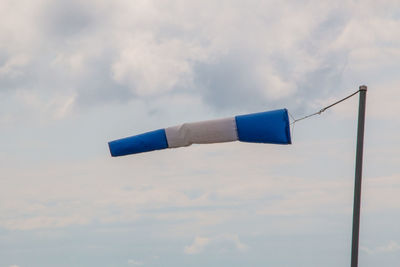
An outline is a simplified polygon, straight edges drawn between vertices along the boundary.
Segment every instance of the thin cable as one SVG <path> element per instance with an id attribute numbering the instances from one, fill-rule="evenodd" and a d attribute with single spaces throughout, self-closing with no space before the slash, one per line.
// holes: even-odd
<path id="1" fill-rule="evenodd" d="M 288 111 L 288 113 L 292 120 L 292 123 L 290 123 L 291 128 L 290 133 L 291 131 L 291 137 L 293 143 L 294 141 L 294 125 L 295 127 L 294 121 L 296 120 L 292 114 Z"/>
<path id="2" fill-rule="evenodd" d="M 289 125 L 293 125 L 297 122 L 306 119 L 315 115 L 319 115 L 328 109 L 344 101 L 360 92 L 360 90 L 357 90 L 357 91 L 346 97 L 330 105 L 323 108 L 317 112 L 311 114 L 298 119 L 296 119 Z M 292 118 L 294 117 L 290 115 Z"/>
<path id="3" fill-rule="evenodd" d="M 292 120 L 295 121 L 295 119 L 293 115 L 288 111 L 288 113 Z"/>

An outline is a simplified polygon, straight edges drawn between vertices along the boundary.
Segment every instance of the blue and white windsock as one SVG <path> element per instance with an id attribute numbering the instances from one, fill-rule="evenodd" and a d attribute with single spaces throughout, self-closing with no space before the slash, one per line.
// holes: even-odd
<path id="1" fill-rule="evenodd" d="M 117 140 L 109 142 L 109 149 L 113 157 L 139 153 L 169 148 L 185 147 L 194 144 L 204 144 L 237 141 L 257 143 L 291 144 L 290 131 L 288 113 L 286 109 L 281 109 L 272 111 L 243 115 L 227 118 L 190 123 L 185 123 L 181 125 L 165 128 Z"/>

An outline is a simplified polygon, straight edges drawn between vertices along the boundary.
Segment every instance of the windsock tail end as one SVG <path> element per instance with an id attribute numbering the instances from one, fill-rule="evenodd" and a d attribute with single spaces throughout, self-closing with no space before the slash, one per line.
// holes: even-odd
<path id="1" fill-rule="evenodd" d="M 122 156 L 139 153 L 168 148 L 168 145 L 164 129 L 153 131 L 142 134 L 121 139 L 113 141 L 108 143 L 110 152 L 112 157 Z"/>

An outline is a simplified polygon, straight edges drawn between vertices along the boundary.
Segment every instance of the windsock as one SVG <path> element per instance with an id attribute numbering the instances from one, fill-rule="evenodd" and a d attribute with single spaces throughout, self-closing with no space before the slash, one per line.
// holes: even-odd
<path id="1" fill-rule="evenodd" d="M 291 144 L 290 128 L 287 109 L 275 110 L 232 117 L 205 121 L 188 123 L 144 133 L 129 137 L 112 141 L 108 143 L 111 155 L 114 157 L 140 153 L 163 149 L 189 146 L 192 144 L 205 144 L 238 141 L 256 143 L 287 144 Z"/>

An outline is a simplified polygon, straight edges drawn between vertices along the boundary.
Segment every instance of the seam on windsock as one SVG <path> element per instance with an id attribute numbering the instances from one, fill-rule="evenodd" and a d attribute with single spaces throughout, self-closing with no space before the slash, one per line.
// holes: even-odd
<path id="1" fill-rule="evenodd" d="M 236 116 L 233 117 L 234 121 L 234 128 L 236 135 L 236 141 L 240 140 L 239 139 L 238 127 L 237 126 Z"/>

